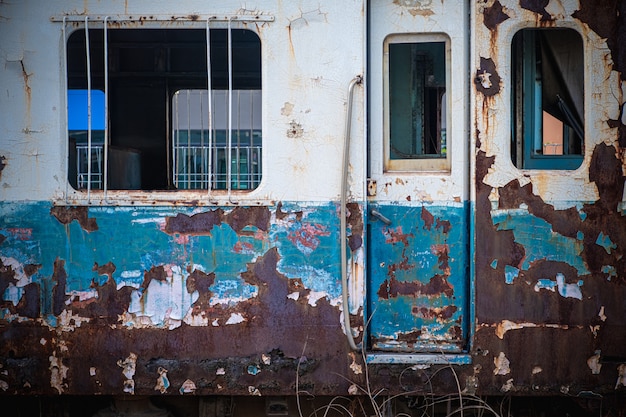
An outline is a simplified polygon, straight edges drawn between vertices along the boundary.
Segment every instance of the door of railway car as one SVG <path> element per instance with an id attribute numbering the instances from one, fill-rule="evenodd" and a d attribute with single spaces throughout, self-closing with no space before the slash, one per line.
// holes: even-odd
<path id="1" fill-rule="evenodd" d="M 465 345 L 469 317 L 468 300 L 469 283 L 468 250 L 469 230 L 468 177 L 468 45 L 469 29 L 467 2 L 446 2 L 426 0 L 372 0 L 369 9 L 369 110 L 370 142 L 368 186 L 368 305 L 370 344 L 372 350 L 412 352 L 460 352 Z"/>

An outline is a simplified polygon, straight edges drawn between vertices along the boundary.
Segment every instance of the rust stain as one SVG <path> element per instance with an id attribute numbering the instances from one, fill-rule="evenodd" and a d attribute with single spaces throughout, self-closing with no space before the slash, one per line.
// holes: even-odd
<path id="1" fill-rule="evenodd" d="M 144 279 L 142 283 L 140 288 L 145 289 L 149 287 L 151 280 L 155 280 L 163 282 L 167 280 L 167 273 L 163 266 L 154 266 L 148 271 L 144 271 Z M 114 268 L 111 272 L 111 275 L 114 270 Z M 99 274 L 104 274 L 99 271 Z"/>
<path id="2" fill-rule="evenodd" d="M 498 25 L 504 21 L 510 18 L 510 16 L 504 12 L 503 8 L 499 1 L 496 0 L 493 5 L 484 9 L 483 16 L 483 22 L 486 27 L 491 31 L 495 31 Z"/>
<path id="3" fill-rule="evenodd" d="M 428 283 L 414 282 L 416 281 L 406 282 L 398 281 L 395 276 L 383 282 L 379 288 L 377 295 L 382 299 L 395 298 L 399 296 L 405 296 L 416 297 L 420 295 L 432 296 L 433 295 L 444 294 L 450 297 L 453 293 L 453 288 L 449 283 L 444 275 L 440 275 L 438 274 L 431 278 Z"/>
<path id="4" fill-rule="evenodd" d="M 424 223 L 424 229 L 430 231 L 434 222 L 434 216 L 424 207 L 422 207 L 421 212 L 421 218 Z"/>
<path id="5" fill-rule="evenodd" d="M 24 292 L 18 304 L 15 309 L 17 313 L 21 316 L 26 317 L 33 319 L 38 318 L 40 313 L 40 287 L 38 283 L 30 283 L 23 287 Z"/>
<path id="6" fill-rule="evenodd" d="M 363 218 L 360 207 L 358 203 L 348 203 L 347 206 L 348 214 L 347 223 L 349 227 L 350 233 L 348 240 L 348 245 L 353 253 L 363 245 L 363 233 L 364 231 Z"/>
<path id="7" fill-rule="evenodd" d="M 492 97 L 500 92 L 501 79 L 496 70 L 496 66 L 493 60 L 489 58 L 480 57 L 480 66 L 476 73 L 475 79 L 475 83 L 478 91 L 488 97 Z"/>
<path id="8" fill-rule="evenodd" d="M 291 215 L 295 215 L 296 220 L 300 221 L 301 220 L 303 216 L 303 212 L 302 211 L 298 211 L 294 213 L 290 213 L 282 211 L 282 202 L 278 202 L 275 214 L 277 220 L 283 220 L 285 219 Z"/>
<path id="9" fill-rule="evenodd" d="M 56 283 L 52 291 L 53 301 L 52 311 L 55 316 L 59 316 L 65 308 L 65 303 L 67 299 L 66 293 L 67 275 L 65 268 L 65 261 L 58 258 L 54 262 L 54 268 L 52 278 Z"/>
<path id="10" fill-rule="evenodd" d="M 446 320 L 452 317 L 459 308 L 453 305 L 450 305 L 445 307 L 433 307 L 417 306 L 413 306 L 412 310 L 412 314 L 425 319 L 433 319 Z"/>
<path id="11" fill-rule="evenodd" d="M 267 207 L 235 207 L 229 214 L 224 217 L 226 221 L 236 233 L 240 234 L 245 227 L 249 226 L 253 226 L 265 232 L 269 230 L 271 214 Z"/>
<path id="12" fill-rule="evenodd" d="M 7 160 L 5 156 L 1 155 L 0 156 L 0 180 L 2 176 L 2 172 L 7 165 Z"/>
<path id="13" fill-rule="evenodd" d="M 212 272 L 208 274 L 198 270 L 194 270 L 189 276 L 186 284 L 188 293 L 192 293 L 198 290 L 199 297 L 192 306 L 192 315 L 198 315 L 204 312 L 210 308 L 210 300 L 212 293 L 209 289 L 215 280 L 215 273 Z"/>
<path id="14" fill-rule="evenodd" d="M 93 270 L 100 275 L 104 275 L 108 277 L 107 281 L 100 286 L 95 280 L 91 282 L 91 287 L 96 289 L 98 295 L 97 299 L 86 302 L 72 302 L 69 307 L 73 313 L 77 313 L 84 317 L 89 317 L 91 321 L 97 324 L 99 322 L 110 325 L 118 322 L 118 317 L 128 310 L 131 298 L 131 293 L 136 290 L 129 286 L 125 286 L 117 290 L 117 285 L 112 276 L 117 267 L 111 261 L 103 265 L 94 264 Z"/>
<path id="15" fill-rule="evenodd" d="M 214 226 L 218 225 L 223 222 L 229 224 L 234 231 L 239 234 L 245 234 L 244 229 L 248 226 L 253 226 L 266 233 L 269 229 L 271 214 L 267 207 L 237 207 L 227 214 L 220 208 L 209 212 L 199 213 L 190 216 L 180 213 L 173 217 L 168 217 L 165 224 L 164 231 L 169 234 L 202 235 L 209 235 Z"/>
<path id="16" fill-rule="evenodd" d="M 549 0 L 520 0 L 519 4 L 522 8 L 533 12 L 541 15 L 540 22 L 548 22 L 554 20 L 550 14 L 544 9 L 549 5 Z"/>
<path id="17" fill-rule="evenodd" d="M 611 51 L 613 68 L 622 74 L 626 73 L 626 49 L 622 47 L 626 42 L 626 31 L 623 30 L 626 24 L 626 3 L 618 0 L 580 0 L 579 7 L 571 16 L 585 23 L 602 38 L 607 39 L 607 45 Z"/>
<path id="18" fill-rule="evenodd" d="M 218 225 L 222 222 L 222 218 L 224 213 L 222 209 L 215 209 L 217 210 L 202 213 L 198 213 L 191 216 L 180 213 L 173 217 L 168 217 L 165 224 L 164 231 L 169 234 L 176 234 L 174 233 L 197 235 L 210 234 L 214 226 Z"/>
<path id="19" fill-rule="evenodd" d="M 85 231 L 90 232 L 98 230 L 98 226 L 95 218 L 88 218 L 88 207 L 80 206 L 82 207 L 72 207 L 56 206 L 51 208 L 51 213 L 61 224 L 67 225 L 75 219 Z"/>

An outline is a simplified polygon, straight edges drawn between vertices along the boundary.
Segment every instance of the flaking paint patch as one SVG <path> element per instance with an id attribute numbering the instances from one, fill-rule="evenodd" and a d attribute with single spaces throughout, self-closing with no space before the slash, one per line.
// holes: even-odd
<path id="1" fill-rule="evenodd" d="M 599 351 L 600 350 L 596 351 L 594 355 L 593 355 L 587 359 L 587 365 L 590 369 L 593 375 L 597 375 L 601 373 L 602 364 L 600 361 L 601 356 Z"/>
<path id="2" fill-rule="evenodd" d="M 617 389 L 621 386 L 625 386 L 626 388 L 626 363 L 622 364 L 620 364 L 617 368 L 618 374 L 617 383 L 616 381 L 615 389 Z"/>
<path id="3" fill-rule="evenodd" d="M 180 395 L 191 393 L 192 395 L 196 390 L 197 389 L 196 385 L 192 380 L 188 379 L 184 381 L 179 390 Z"/>
<path id="4" fill-rule="evenodd" d="M 494 368 L 493 375 L 506 375 L 510 373 L 510 362 L 503 352 L 500 352 L 498 356 L 494 358 Z"/>
<path id="5" fill-rule="evenodd" d="M 170 386 L 170 383 L 168 378 L 167 375 L 168 370 L 162 367 L 159 367 L 157 371 L 159 375 L 158 375 L 156 384 L 154 388 L 154 390 L 158 391 L 162 394 L 165 394 Z"/>
<path id="6" fill-rule="evenodd" d="M 135 353 L 131 352 L 127 358 L 123 360 L 118 360 L 117 365 L 122 368 L 122 374 L 126 379 L 123 384 L 123 391 L 130 394 L 134 395 L 135 391 L 135 384 L 134 377 L 136 370 L 136 362 L 138 357 Z"/>
<path id="7" fill-rule="evenodd" d="M 503 320 L 495 325 L 495 332 L 496 336 L 500 339 L 504 338 L 505 333 L 511 330 L 516 330 L 526 328 L 549 328 L 568 330 L 571 326 L 561 324 L 539 323 L 541 324 L 527 322 L 519 323 L 514 322 L 509 320 Z"/>
<path id="8" fill-rule="evenodd" d="M 57 390 L 58 394 L 62 394 L 67 387 L 67 373 L 69 370 L 69 368 L 63 364 L 62 358 L 57 357 L 55 352 L 52 353 L 54 354 L 48 358 L 50 363 L 49 368 L 51 375 L 50 381 L 50 385 Z"/>

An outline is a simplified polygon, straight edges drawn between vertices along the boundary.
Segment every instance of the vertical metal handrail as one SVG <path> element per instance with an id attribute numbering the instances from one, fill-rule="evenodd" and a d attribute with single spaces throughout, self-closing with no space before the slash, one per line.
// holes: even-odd
<path id="1" fill-rule="evenodd" d="M 362 76 L 358 75 L 352 80 L 349 85 L 344 140 L 344 146 L 342 170 L 340 213 L 341 268 L 342 298 L 344 324 L 347 340 L 349 345 L 352 350 L 358 350 L 352 332 L 350 321 L 350 314 L 348 288 L 347 265 L 347 252 L 346 207 L 348 187 L 348 177 L 350 142 L 351 123 L 354 86 L 362 83 Z"/>

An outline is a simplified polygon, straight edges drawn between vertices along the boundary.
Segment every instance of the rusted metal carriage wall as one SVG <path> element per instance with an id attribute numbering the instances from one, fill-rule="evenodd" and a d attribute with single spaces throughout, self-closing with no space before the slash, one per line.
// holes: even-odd
<path id="1" fill-rule="evenodd" d="M 150 2 L 79 2 L 65 6 L 35 0 L 16 3 L 0 2 L 0 127 L 0 394 L 219 395 L 340 395 L 361 393 L 353 382 L 399 393 L 457 393 L 456 377 L 467 394 L 549 394 L 622 393 L 626 386 L 626 239 L 624 90 L 626 6 L 618 1 L 478 1 L 470 4 L 469 74 L 453 75 L 457 87 L 466 87 L 453 106 L 469 113 L 459 119 L 457 146 L 452 173 L 471 185 L 441 191 L 433 178 L 408 185 L 402 179 L 378 184 L 382 204 L 365 196 L 367 155 L 364 88 L 355 93 L 350 164 L 350 202 L 347 209 L 350 307 L 342 306 L 339 203 L 341 162 L 348 84 L 366 69 L 366 8 L 376 3 L 394 12 L 378 14 L 409 34 L 413 28 L 431 28 L 431 17 L 452 7 L 449 2 L 322 2 L 311 7 L 308 2 L 258 1 L 206 10 L 206 1 L 191 1 L 176 8 L 191 10 L 188 18 L 169 22 L 164 7 Z M 273 22 L 248 24 L 261 40 L 263 75 L 263 181 L 256 190 L 246 194 L 208 196 L 192 191 L 111 193 L 114 204 L 73 191 L 66 199 L 65 149 L 67 131 L 60 17 L 67 15 L 136 15 L 125 26 L 203 27 L 202 18 L 213 14 L 273 17 Z M 571 26 L 583 35 L 585 50 L 585 152 L 582 167 L 574 171 L 520 171 L 510 163 L 511 40 L 519 28 Z M 367 297 L 393 298 L 424 296 L 448 297 L 455 287 L 472 287 L 469 300 L 447 309 L 402 307 L 439 329 L 446 337 L 453 336 L 456 350 L 410 362 L 405 353 L 391 352 L 386 363 L 365 363 L 375 355 L 349 351 L 342 316 L 349 309 L 352 332 L 359 343 L 368 317 Z M 385 281 L 376 285 L 390 289 L 365 295 L 368 209 L 384 207 L 402 219 L 407 235 L 377 222 L 380 244 L 395 251 L 391 264 L 404 268 L 420 243 L 431 268 L 431 286 Z M 429 211 L 427 195 L 446 191 L 452 203 Z M 451 260 L 446 249 L 468 239 L 470 251 Z M 393 311 L 383 317 L 385 337 L 394 337 Z M 405 334 L 404 346 L 419 346 L 420 333 Z M 463 49 L 460 39 L 453 39 L 453 52 Z M 461 217 L 472 223 L 459 227 Z"/>
<path id="2" fill-rule="evenodd" d="M 351 373 L 352 362 L 342 326 L 338 208 L 343 137 L 346 115 L 347 90 L 351 79 L 363 72 L 363 4 L 359 1 L 310 5 L 275 1 L 213 4 L 202 1 L 179 2 L 172 18 L 171 2 L 34 2 L 0 3 L 0 46 L 2 51 L 1 100 L 2 201 L 0 205 L 0 335 L 0 394 L 166 394 L 293 395 L 297 376 L 301 389 L 317 394 L 345 393 L 349 384 L 341 375 Z M 66 197 L 66 136 L 62 17 L 75 16 L 123 16 L 123 28 L 202 28 L 212 16 L 231 16 L 232 26 L 252 30 L 260 37 L 262 46 L 263 130 L 263 182 L 254 192 L 207 195 L 207 191 L 110 191 L 106 202 L 98 192 L 70 191 Z M 355 254 L 362 248 L 362 206 L 348 202 L 350 248 Z M 352 134 L 364 138 L 362 106 L 355 106 Z M 354 170 L 362 171 L 363 140 L 351 144 L 356 156 L 349 159 Z M 353 306 L 355 328 L 362 327 L 362 289 Z M 67 24 L 67 33 L 82 26 L 84 20 Z M 358 188 L 350 194 L 353 201 L 363 200 Z M 364 102 L 361 88 L 353 94 L 360 103 Z M 332 46 L 339 37 L 346 46 Z M 348 23 L 344 15 L 357 17 Z M 254 15 L 268 19 L 255 22 Z"/>
<path id="3" fill-rule="evenodd" d="M 625 4 L 618 1 L 496 1 L 477 3 L 475 18 L 474 64 L 475 68 L 475 210 L 476 330 L 473 347 L 476 364 L 482 367 L 479 377 L 482 387 L 491 391 L 514 392 L 527 394 L 553 392 L 583 396 L 585 391 L 606 392 L 623 390 L 626 355 L 626 292 L 624 246 L 626 242 L 626 221 L 623 194 L 625 176 L 623 107 L 624 103 L 624 33 Z M 510 154 L 511 86 L 511 42 L 515 31 L 526 28 L 570 27 L 580 32 L 584 41 L 585 114 L 584 162 L 577 171 L 519 170 L 512 166 Z"/>

